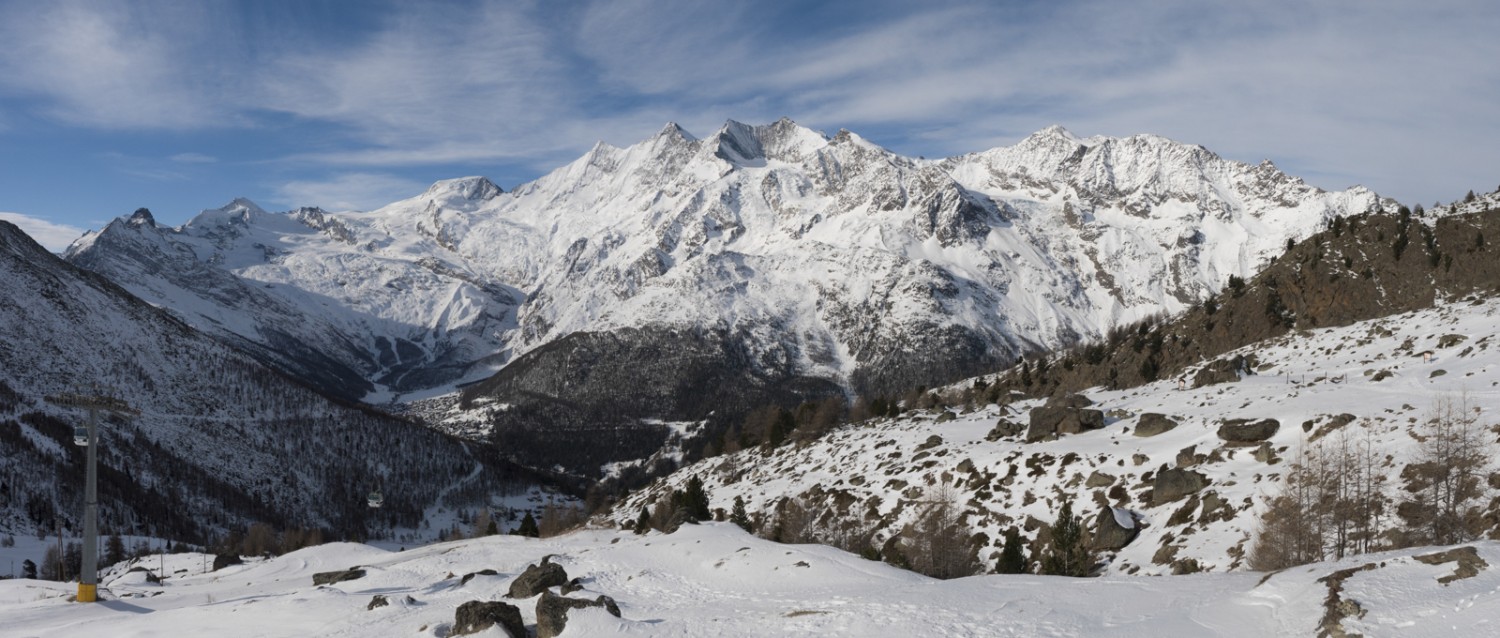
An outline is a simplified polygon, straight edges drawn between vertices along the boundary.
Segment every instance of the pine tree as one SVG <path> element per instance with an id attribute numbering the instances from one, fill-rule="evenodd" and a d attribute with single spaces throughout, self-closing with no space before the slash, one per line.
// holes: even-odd
<path id="1" fill-rule="evenodd" d="M 37 566 L 31 559 L 27 559 L 22 562 L 21 578 L 34 580 L 38 578 L 37 570 Z"/>
<path id="2" fill-rule="evenodd" d="M 104 565 L 113 565 L 127 559 L 126 549 L 122 540 L 118 534 L 111 534 L 106 541 L 106 548 L 104 560 Z"/>
<path id="3" fill-rule="evenodd" d="M 703 482 L 698 476 L 694 476 L 687 481 L 686 489 L 682 492 L 680 506 L 685 510 L 685 520 L 694 523 L 709 520 L 712 516 L 709 506 L 709 495 L 704 487 Z"/>
<path id="4" fill-rule="evenodd" d="M 752 524 L 746 510 L 744 501 L 742 497 L 737 495 L 735 498 L 732 511 L 729 520 L 747 532 L 752 532 Z"/>
<path id="5" fill-rule="evenodd" d="M 510 533 L 513 535 L 536 538 L 540 536 L 540 531 L 536 521 L 531 513 L 527 512 L 520 524 Z"/>
<path id="6" fill-rule="evenodd" d="M 1029 562 L 1026 557 L 1023 541 L 1018 528 L 1012 527 L 1006 531 L 1002 551 L 997 563 L 996 572 L 1002 574 L 1016 574 L 1029 573 Z"/>
<path id="7" fill-rule="evenodd" d="M 1074 515 L 1070 501 L 1064 500 L 1056 520 L 1051 527 L 1051 540 L 1041 561 L 1042 574 L 1080 577 L 1087 576 L 1092 568 L 1092 555 L 1085 542 L 1081 517 Z"/>
<path id="8" fill-rule="evenodd" d="M 647 507 L 643 505 L 639 516 L 632 531 L 636 534 L 646 534 L 651 528 L 651 517 Z"/>

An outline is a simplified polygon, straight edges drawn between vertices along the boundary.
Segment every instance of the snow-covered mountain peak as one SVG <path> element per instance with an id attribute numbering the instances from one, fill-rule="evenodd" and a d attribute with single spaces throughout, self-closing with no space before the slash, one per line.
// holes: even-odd
<path id="1" fill-rule="evenodd" d="M 1061 345 L 1154 312 L 1178 310 L 1220 287 L 1229 274 L 1249 276 L 1291 239 L 1305 237 L 1331 217 L 1363 213 L 1380 201 L 1368 192 L 1323 193 L 1273 169 L 1226 161 L 1201 148 L 1156 136 L 1080 139 L 1061 127 L 1048 127 L 1014 145 L 934 162 L 904 157 L 844 129 L 832 138 L 785 118 L 759 126 L 731 120 L 702 140 L 670 122 L 654 136 L 622 148 L 601 143 L 576 160 L 506 194 L 479 176 L 439 182 L 422 194 L 366 213 L 270 215 L 243 199 L 203 214 L 150 250 L 111 246 L 138 261 L 178 255 L 231 271 L 260 294 L 285 293 L 283 307 L 316 314 L 358 347 L 336 356 L 351 369 L 409 372 L 441 362 L 443 375 L 400 377 L 401 391 L 422 390 L 476 373 L 479 360 L 506 361 L 573 334 L 650 327 L 720 327 L 780 374 L 804 375 L 864 391 L 888 392 L 927 381 L 927 371 L 880 377 L 873 370 L 929 365 L 915 342 L 968 357 L 931 374 L 943 376 L 989 368 L 1033 347 Z M 219 291 L 187 315 L 198 325 L 223 326 L 253 295 Z M 161 266 L 84 259 L 126 279 L 156 276 Z M 291 312 L 271 323 L 310 344 L 325 341 Z M 126 285 L 165 307 L 180 307 L 164 285 Z M 371 328 L 387 340 L 362 345 Z M 419 346 L 387 351 L 400 338 Z M 234 334 L 259 341 L 244 325 Z"/>
<path id="2" fill-rule="evenodd" d="M 433 184 L 421 197 L 433 201 L 459 200 L 472 201 L 479 201 L 493 199 L 505 191 L 484 176 L 472 176 L 455 179 L 441 180 Z"/>
<path id="3" fill-rule="evenodd" d="M 1026 138 L 1029 140 L 1035 139 L 1039 142 L 1045 140 L 1060 140 L 1077 144 L 1083 144 L 1086 142 L 1075 135 L 1071 131 L 1060 125 L 1054 124 L 1037 131 Z"/>
<path id="4" fill-rule="evenodd" d="M 133 226 L 139 226 L 146 225 L 155 226 L 155 221 L 149 209 L 143 207 L 138 209 L 128 218 L 127 223 Z"/>

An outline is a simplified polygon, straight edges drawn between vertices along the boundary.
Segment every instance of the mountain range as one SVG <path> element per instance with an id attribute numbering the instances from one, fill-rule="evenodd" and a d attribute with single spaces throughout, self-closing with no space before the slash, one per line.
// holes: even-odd
<path id="1" fill-rule="evenodd" d="M 471 420 L 480 404 L 484 420 L 518 446 L 597 427 L 635 433 L 564 466 L 586 475 L 611 456 L 641 456 L 660 443 L 659 420 L 733 419 L 758 405 L 861 395 L 891 395 L 995 370 L 1023 354 L 1098 338 L 1115 325 L 1186 309 L 1219 291 L 1231 276 L 1250 277 L 1287 246 L 1341 218 L 1396 205 L 1359 186 L 1334 193 L 1315 188 L 1265 162 L 1255 165 L 1226 160 L 1203 148 L 1149 135 L 1079 138 L 1055 126 L 1011 146 L 940 160 L 903 157 L 844 130 L 830 137 L 785 119 L 758 127 L 731 121 L 701 140 L 672 124 L 629 148 L 599 144 L 578 160 L 507 192 L 480 177 L 439 182 L 422 194 L 369 212 L 332 212 L 309 208 L 273 214 L 244 199 L 204 212 L 180 227 L 163 227 L 142 209 L 76 241 L 65 254 L 68 262 L 97 273 L 187 323 L 335 396 L 387 406 L 462 393 L 446 417 Z"/>

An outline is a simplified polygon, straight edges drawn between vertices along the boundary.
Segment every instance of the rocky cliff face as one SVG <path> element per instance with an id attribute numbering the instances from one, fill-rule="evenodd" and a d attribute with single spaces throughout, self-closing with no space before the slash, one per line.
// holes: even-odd
<path id="1" fill-rule="evenodd" d="M 1382 200 L 1364 189 L 1321 192 L 1265 163 L 1254 166 L 1224 160 L 1203 149 L 1152 136 L 1080 139 L 1055 127 L 1012 146 L 939 161 L 901 157 L 844 130 L 830 138 L 784 119 L 761 127 L 731 122 L 708 138 L 696 139 L 675 125 L 627 149 L 600 144 L 576 161 L 507 194 L 480 177 L 441 182 L 424 194 L 369 213 L 265 213 L 242 201 L 171 230 L 145 220 L 118 222 L 75 245 L 68 255 L 197 326 L 240 343 L 294 374 L 377 403 L 432 395 L 503 372 L 483 387 L 498 403 L 521 403 L 521 371 L 567 370 L 575 383 L 525 393 L 591 405 L 610 399 L 583 382 L 596 368 L 643 369 L 677 346 L 667 335 L 714 334 L 730 341 L 707 349 L 731 386 L 778 387 L 797 378 L 798 396 L 835 387 L 858 394 L 893 393 L 991 370 L 1022 353 L 1100 335 L 1109 327 L 1159 312 L 1178 312 L 1220 289 L 1228 275 L 1252 275 L 1291 238 L 1299 240 L 1337 218 L 1379 207 Z M 638 341 L 581 365 L 564 358 L 572 349 L 545 347 L 581 333 Z M 668 392 L 653 409 L 658 416 L 704 417 L 685 397 Z M 696 381 L 690 365 L 657 380 L 675 388 Z"/>

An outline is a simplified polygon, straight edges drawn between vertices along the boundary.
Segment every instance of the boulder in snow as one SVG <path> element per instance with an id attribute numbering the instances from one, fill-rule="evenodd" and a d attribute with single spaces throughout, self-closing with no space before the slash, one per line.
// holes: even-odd
<path id="1" fill-rule="evenodd" d="M 1118 550 L 1129 544 L 1137 535 L 1139 531 L 1133 516 L 1128 510 L 1119 509 L 1111 507 L 1103 507 L 1096 518 L 1094 532 L 1090 541 L 1091 548 L 1098 550 Z"/>
<path id="2" fill-rule="evenodd" d="M 450 636 L 474 634 L 488 629 L 498 624 L 511 638 L 526 638 L 528 633 L 518 607 L 504 602 L 492 601 L 468 601 L 456 608 L 455 621 Z"/>
<path id="3" fill-rule="evenodd" d="M 213 562 L 213 572 L 228 566 L 242 564 L 243 561 L 239 555 L 234 553 L 216 555 Z"/>
<path id="4" fill-rule="evenodd" d="M 353 568 L 348 570 L 317 573 L 313 574 L 313 584 L 317 586 L 334 584 L 340 582 L 358 579 L 366 576 L 366 571 L 362 569 Z"/>
<path id="5" fill-rule="evenodd" d="M 1218 430 L 1218 437 L 1230 443 L 1257 443 L 1267 440 L 1279 430 L 1280 423 L 1275 419 L 1263 419 L 1256 421 L 1248 419 L 1228 419 Z"/>
<path id="6" fill-rule="evenodd" d="M 510 586 L 507 597 L 512 598 L 529 598 L 545 591 L 550 587 L 565 585 L 569 579 L 563 567 L 544 558 L 540 565 L 530 565 Z"/>
<path id="7" fill-rule="evenodd" d="M 1194 471 L 1181 468 L 1169 468 L 1156 472 L 1152 496 L 1152 505 L 1158 505 L 1171 502 L 1197 492 L 1207 486 L 1208 482 L 1206 477 L 1202 474 Z"/>
<path id="8" fill-rule="evenodd" d="M 1171 430 L 1178 426 L 1178 422 L 1161 413 L 1145 413 L 1140 416 L 1134 435 L 1138 437 L 1151 437 Z"/>
<path id="9" fill-rule="evenodd" d="M 1030 425 L 1027 435 L 1027 442 L 1033 442 L 1055 437 L 1062 434 L 1076 434 L 1085 431 L 1104 428 L 1104 420 L 1102 411 L 1094 409 L 1087 409 L 1061 405 L 1049 405 L 1032 409 L 1030 413 Z"/>
<path id="10" fill-rule="evenodd" d="M 620 609 L 612 598 L 602 595 L 593 600 L 563 597 L 554 595 L 549 592 L 543 592 L 536 609 L 537 623 L 537 638 L 553 638 L 564 631 L 567 621 L 567 616 L 570 610 L 594 607 L 601 608 L 616 617 L 621 617 Z"/>

